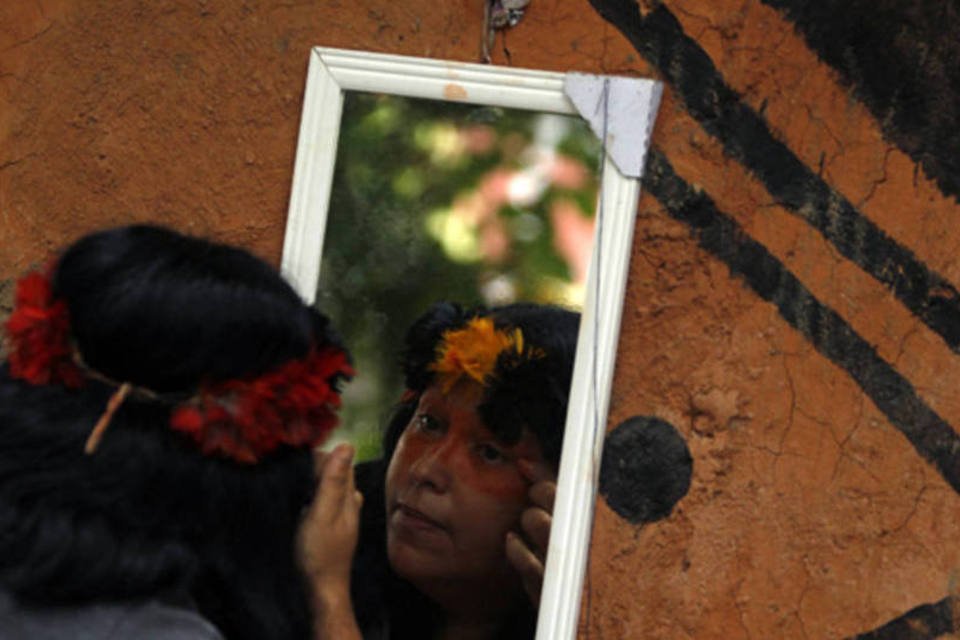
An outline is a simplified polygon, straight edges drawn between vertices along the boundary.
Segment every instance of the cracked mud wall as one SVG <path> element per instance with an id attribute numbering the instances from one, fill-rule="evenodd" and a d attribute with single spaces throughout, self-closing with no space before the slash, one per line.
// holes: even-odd
<path id="1" fill-rule="evenodd" d="M 958 151 L 956 57 L 960 18 L 948 3 L 902 0 L 806 3 L 787 0 L 533 0 L 525 18 L 506 38 L 512 64 L 523 67 L 659 77 L 666 85 L 638 215 L 608 427 L 612 435 L 597 511 L 580 628 L 582 638 L 935 638 L 957 633 L 956 591 L 960 572 L 960 396 L 955 392 L 960 366 Z M 12 1 L 0 5 L 0 279 L 5 283 L 64 243 L 94 228 L 135 221 L 155 221 L 249 247 L 275 264 L 279 261 L 309 47 L 315 44 L 476 62 L 480 46 L 480 2 L 274 2 L 86 0 Z M 675 483 L 636 482 L 655 471 Z M 5 312 L 10 286 L 0 286 L 0 312 Z M 508 63 L 499 39 L 493 62 Z"/>
<path id="2" fill-rule="evenodd" d="M 96 227 L 148 219 L 247 246 L 275 263 L 279 258 L 310 46 L 319 45 L 478 62 L 482 13 L 475 0 L 386 2 L 174 0 L 14 0 L 0 3 L 0 235 L 0 278 L 18 273 L 58 246 Z M 584 2 L 538 0 L 539 7 L 507 41 L 516 65 L 562 70 L 574 66 L 590 71 L 612 68 L 629 69 L 639 56 Z M 494 62 L 506 62 L 501 45 L 494 49 Z"/>
<path id="3" fill-rule="evenodd" d="M 960 82 L 944 76 L 960 33 L 960 13 L 936 2 L 666 1 L 593 0 L 592 5 L 625 36 L 668 86 L 656 129 L 636 231 L 609 426 L 640 416 L 654 416 L 675 426 L 690 448 L 693 470 L 689 490 L 666 519 L 636 524 L 624 519 L 609 498 L 598 501 L 581 638 L 940 638 L 958 634 L 957 580 L 960 575 L 960 404 L 956 390 L 960 338 L 957 181 L 960 137 L 942 123 L 957 108 Z"/>

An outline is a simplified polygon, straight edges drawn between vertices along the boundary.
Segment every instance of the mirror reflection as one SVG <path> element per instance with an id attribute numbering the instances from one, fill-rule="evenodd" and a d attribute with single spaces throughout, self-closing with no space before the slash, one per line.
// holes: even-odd
<path id="1" fill-rule="evenodd" d="M 354 442 L 361 460 L 380 456 L 383 429 L 404 389 L 400 360 L 403 337 L 408 327 L 436 301 L 447 300 L 467 305 L 500 305 L 521 301 L 558 304 L 577 310 L 582 303 L 593 234 L 593 219 L 598 183 L 599 143 L 582 120 L 569 116 L 346 91 L 316 305 L 331 317 L 354 354 L 358 375 L 345 390 L 340 438 Z"/>
<path id="2" fill-rule="evenodd" d="M 352 564 L 352 613 L 363 636 L 370 638 L 443 637 L 532 638 L 535 630 L 579 326 L 592 245 L 599 144 L 581 120 L 556 115 L 362 93 L 346 93 L 316 300 L 340 330 L 354 357 L 357 376 L 344 390 L 341 435 L 357 448 L 356 485 L 363 495 L 359 540 Z M 315 548 L 319 557 L 347 556 L 318 533 Z"/>

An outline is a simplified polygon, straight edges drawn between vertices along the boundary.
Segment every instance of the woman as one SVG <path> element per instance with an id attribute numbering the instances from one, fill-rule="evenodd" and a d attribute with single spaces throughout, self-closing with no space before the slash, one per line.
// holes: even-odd
<path id="1" fill-rule="evenodd" d="M 339 381 L 351 374 L 346 355 L 324 317 L 309 308 L 268 265 L 240 250 L 148 226 L 132 226 L 91 234 L 67 248 L 47 274 L 32 274 L 21 281 L 7 328 L 9 357 L 0 370 L 0 636 L 20 638 L 281 639 L 307 638 L 313 633 L 308 589 L 296 563 L 294 542 L 302 510 L 311 500 L 314 484 L 312 450 L 335 425 Z"/>
<path id="2" fill-rule="evenodd" d="M 453 304 L 438 304 L 414 324 L 407 335 L 403 364 L 408 388 L 385 434 L 385 460 L 357 467 L 358 483 L 365 497 L 359 543 L 352 570 L 352 600 L 358 627 L 351 627 L 346 585 L 351 578 L 347 564 L 354 545 L 350 530 L 353 488 L 345 472 L 339 499 L 305 534 L 305 546 L 312 554 L 306 565 L 319 595 L 320 620 L 338 619 L 342 626 L 327 624 L 328 637 L 403 638 L 529 638 L 533 635 L 552 506 L 555 473 L 559 460 L 579 319 L 575 312 L 547 306 L 520 304 L 487 310 L 465 311 Z M 328 533 L 336 529 L 338 535 L 311 536 L 311 531 Z"/>

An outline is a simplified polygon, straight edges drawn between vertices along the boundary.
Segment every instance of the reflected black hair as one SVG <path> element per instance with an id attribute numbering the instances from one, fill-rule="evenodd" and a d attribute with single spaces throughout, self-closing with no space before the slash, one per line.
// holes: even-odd
<path id="1" fill-rule="evenodd" d="M 131 396 L 116 413 L 96 453 L 84 455 L 84 443 L 115 388 L 91 380 L 79 391 L 56 385 L 36 386 L 11 378 L 6 363 L 0 369 L 0 585 L 23 600 L 48 604 L 79 604 L 189 593 L 202 613 L 229 638 L 265 640 L 309 637 L 311 624 L 305 584 L 294 559 L 294 542 L 301 509 L 313 496 L 312 454 L 308 448 L 282 447 L 252 466 L 201 454 L 192 441 L 169 428 L 170 403 Z M 312 345 L 340 344 L 325 318 L 307 306 L 270 266 L 241 250 L 150 226 L 132 226 L 95 233 L 78 241 L 60 257 L 53 280 L 54 294 L 67 302 L 75 344 L 87 365 L 105 376 L 175 396 L 189 396 L 201 380 L 218 380 L 260 374 L 306 354 Z"/>
<path id="2" fill-rule="evenodd" d="M 462 328 L 474 317 L 491 317 L 496 328 L 509 331 L 517 327 L 522 331 L 525 345 L 531 345 L 543 353 L 542 357 L 518 359 L 503 355 L 498 359 L 494 378 L 485 387 L 479 410 L 483 422 L 506 444 L 517 441 L 525 428 L 539 440 L 544 457 L 556 468 L 559 463 L 580 318 L 578 313 L 556 306 L 523 303 L 491 308 L 466 308 L 442 301 L 434 305 L 410 327 L 406 336 L 402 362 L 407 388 L 411 391 L 395 409 L 384 433 L 384 458 L 358 466 L 357 482 L 365 496 L 358 553 L 353 565 L 352 598 L 358 621 L 367 637 L 378 637 L 388 628 L 392 637 L 409 638 L 430 637 L 437 613 L 434 605 L 412 585 L 393 573 L 386 555 L 385 474 L 398 441 L 416 410 L 420 395 L 435 379 L 429 365 L 435 361 L 445 332 Z M 527 640 L 533 637 L 536 624 L 536 610 L 525 600 L 497 632 L 503 640 Z"/>
<path id="3" fill-rule="evenodd" d="M 406 336 L 402 362 L 407 388 L 414 393 L 408 399 L 397 406 L 384 434 L 385 458 L 390 458 L 402 433 L 415 411 L 419 396 L 435 379 L 429 365 L 435 361 L 444 333 L 464 327 L 474 317 L 491 317 L 497 330 L 521 329 L 525 344 L 542 351 L 542 357 L 511 359 L 501 353 L 491 381 L 486 384 L 479 408 L 480 417 L 498 439 L 508 444 L 516 442 L 527 428 L 539 441 L 545 458 L 556 468 L 559 463 L 580 318 L 578 313 L 558 306 L 527 303 L 520 303 L 490 308 L 465 308 L 449 302 L 441 302 L 434 305 L 410 327 Z"/>

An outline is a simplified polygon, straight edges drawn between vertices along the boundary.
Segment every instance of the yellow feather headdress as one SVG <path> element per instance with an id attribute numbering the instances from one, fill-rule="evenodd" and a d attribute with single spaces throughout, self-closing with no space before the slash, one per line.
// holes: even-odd
<path id="1" fill-rule="evenodd" d="M 504 353 L 519 356 L 524 355 L 524 340 L 522 332 L 519 328 L 508 330 L 497 330 L 491 317 L 479 317 L 471 319 L 463 328 L 444 332 L 441 342 L 437 349 L 437 359 L 428 367 L 439 375 L 445 393 L 464 375 L 483 385 L 487 384 L 494 376 L 498 358 Z M 544 355 L 540 349 L 528 349 L 527 357 L 535 358 Z"/>

